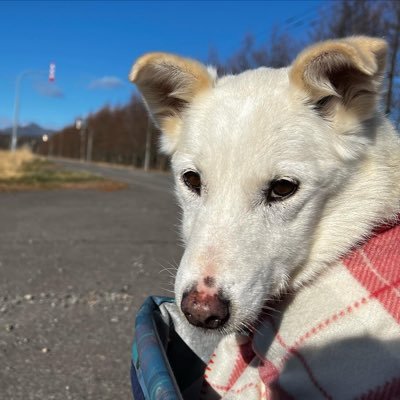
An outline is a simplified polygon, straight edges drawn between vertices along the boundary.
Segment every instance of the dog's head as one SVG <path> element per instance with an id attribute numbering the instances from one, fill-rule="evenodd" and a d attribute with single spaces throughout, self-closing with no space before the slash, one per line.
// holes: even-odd
<path id="1" fill-rule="evenodd" d="M 385 63 L 386 45 L 383 40 L 364 37 L 355 37 L 349 39 L 323 42 L 303 51 L 290 67 L 281 69 L 260 68 L 236 75 L 218 78 L 214 70 L 195 61 L 163 53 L 151 53 L 140 58 L 133 67 L 130 78 L 139 88 L 154 120 L 163 133 L 161 148 L 172 156 L 172 165 L 176 180 L 176 189 L 183 212 L 183 236 L 186 247 L 176 278 L 175 289 L 177 301 L 190 323 L 201 327 L 235 331 L 252 325 L 266 301 L 286 288 L 294 276 L 321 257 L 320 240 L 326 240 L 327 232 L 321 228 L 321 221 L 332 219 L 331 200 L 352 185 L 352 178 L 367 147 L 373 140 L 370 130 L 365 128 L 375 113 Z M 340 244 L 334 244 L 322 262 L 343 250 Z"/>

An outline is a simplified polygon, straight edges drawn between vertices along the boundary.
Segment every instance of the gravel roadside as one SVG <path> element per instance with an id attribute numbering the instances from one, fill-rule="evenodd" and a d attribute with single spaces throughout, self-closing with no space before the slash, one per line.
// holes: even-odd
<path id="1" fill-rule="evenodd" d="M 129 377 L 130 350 L 135 312 L 149 294 L 169 295 L 170 277 L 162 269 L 178 262 L 181 254 L 177 236 L 178 212 L 170 187 L 169 175 L 140 176 L 136 182 L 134 174 L 129 173 L 128 189 L 111 192 L 88 190 L 75 190 L 4 193 L 0 195 L 0 363 L 0 398 L 13 400 L 44 399 L 69 399 L 73 400 L 96 399 L 131 399 Z"/>

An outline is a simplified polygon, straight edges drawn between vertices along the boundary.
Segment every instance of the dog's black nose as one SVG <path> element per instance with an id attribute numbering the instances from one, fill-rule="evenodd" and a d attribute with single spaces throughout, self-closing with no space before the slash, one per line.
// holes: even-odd
<path id="1" fill-rule="evenodd" d="M 229 312 L 229 301 L 216 294 L 212 295 L 203 293 L 196 290 L 191 290 L 191 291 L 184 293 L 181 304 L 181 308 L 188 321 L 193 325 L 208 329 L 216 329 L 222 327 L 228 320 L 230 315 Z"/>

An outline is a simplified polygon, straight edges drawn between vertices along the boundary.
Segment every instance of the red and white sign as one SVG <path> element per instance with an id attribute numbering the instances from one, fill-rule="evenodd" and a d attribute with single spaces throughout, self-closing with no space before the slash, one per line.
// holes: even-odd
<path id="1" fill-rule="evenodd" d="M 51 82 L 55 81 L 55 75 L 56 67 L 55 63 L 50 63 L 49 68 L 49 81 Z"/>

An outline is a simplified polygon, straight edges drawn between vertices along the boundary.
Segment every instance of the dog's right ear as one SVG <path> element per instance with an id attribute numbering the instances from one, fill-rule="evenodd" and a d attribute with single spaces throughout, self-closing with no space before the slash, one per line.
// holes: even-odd
<path id="1" fill-rule="evenodd" d="M 190 104 L 197 95 L 212 88 L 214 83 L 215 77 L 205 66 L 198 62 L 193 60 L 165 53 L 149 53 L 139 58 L 133 66 L 129 76 L 130 80 L 137 85 L 143 97 L 149 111 L 156 124 L 161 130 L 163 134 L 162 148 L 165 152 L 170 154 L 174 152 L 181 129 L 182 121 L 182 113 Z"/>

